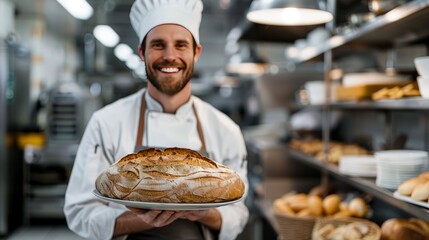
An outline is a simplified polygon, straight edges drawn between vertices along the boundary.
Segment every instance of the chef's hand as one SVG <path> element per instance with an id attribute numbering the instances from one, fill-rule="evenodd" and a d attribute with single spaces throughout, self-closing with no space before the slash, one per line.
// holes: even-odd
<path id="1" fill-rule="evenodd" d="M 137 215 L 139 219 L 140 219 L 147 224 L 153 227 L 162 227 L 168 225 L 177 219 L 182 217 L 186 213 L 182 212 L 173 211 L 153 210 L 148 210 L 128 207 L 133 213 Z"/>
<path id="2" fill-rule="evenodd" d="M 182 211 L 183 215 L 183 216 L 180 218 L 185 219 L 192 221 L 196 221 L 210 216 L 210 210 L 193 210 L 189 211 Z"/>
<path id="3" fill-rule="evenodd" d="M 201 210 L 183 211 L 183 216 L 180 218 L 185 219 L 192 221 L 197 221 L 205 225 L 211 229 L 214 230 L 219 231 L 221 227 L 222 221 L 222 219 L 219 211 L 215 209 L 210 209 L 206 210 Z"/>

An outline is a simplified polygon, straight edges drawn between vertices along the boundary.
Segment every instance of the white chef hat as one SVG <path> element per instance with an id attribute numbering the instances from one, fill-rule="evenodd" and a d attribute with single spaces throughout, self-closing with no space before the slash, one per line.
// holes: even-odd
<path id="1" fill-rule="evenodd" d="M 199 42 L 199 28 L 201 20 L 201 16 L 203 8 L 203 4 L 201 0 L 136 0 L 133 5 L 130 12 L 130 20 L 133 27 L 139 38 L 139 44 L 141 44 L 147 33 L 153 28 L 162 24 L 177 24 L 182 26 L 189 30 L 198 44 Z"/>

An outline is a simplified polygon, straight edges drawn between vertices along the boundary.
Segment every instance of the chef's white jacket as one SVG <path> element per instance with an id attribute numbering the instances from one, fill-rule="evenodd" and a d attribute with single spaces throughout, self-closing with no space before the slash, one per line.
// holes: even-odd
<path id="1" fill-rule="evenodd" d="M 69 228 L 82 237 L 90 239 L 111 239 L 113 234 L 115 219 L 128 210 L 124 206 L 110 202 L 102 201 L 93 195 L 96 178 L 100 172 L 126 155 L 134 152 L 142 94 L 147 90 L 143 89 L 136 93 L 108 105 L 94 113 L 87 126 L 78 149 L 66 193 L 64 211 Z M 192 96 L 189 101 L 179 108 L 175 114 L 163 113 L 161 105 L 148 94 L 145 94 L 147 106 L 144 137 L 142 142 L 144 146 L 170 147 L 181 147 L 199 150 L 201 145 L 196 125 L 196 117 L 192 110 L 192 104 L 194 104 L 202 126 L 207 150 L 210 154 L 210 158 L 229 167 L 237 172 L 245 182 L 247 195 L 248 184 L 247 177 L 246 149 L 240 129 L 230 118 L 199 98 Z M 219 239 L 223 240 L 234 239 L 243 229 L 248 219 L 248 210 L 242 201 L 231 205 L 219 207 L 222 218 L 222 222 Z"/>

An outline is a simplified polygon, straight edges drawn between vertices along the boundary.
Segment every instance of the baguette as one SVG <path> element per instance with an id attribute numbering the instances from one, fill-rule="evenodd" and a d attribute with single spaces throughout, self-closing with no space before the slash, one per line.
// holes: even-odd
<path id="1" fill-rule="evenodd" d="M 139 151 L 138 153 L 127 155 L 117 162 L 102 172 L 97 178 L 95 184 L 98 191 L 103 195 L 111 198 L 134 201 L 169 203 L 200 203 L 221 202 L 235 200 L 243 196 L 245 187 L 243 182 L 238 174 L 225 166 L 202 156 L 197 152 L 189 149 L 179 148 L 168 148 L 163 151 L 151 148 Z"/>

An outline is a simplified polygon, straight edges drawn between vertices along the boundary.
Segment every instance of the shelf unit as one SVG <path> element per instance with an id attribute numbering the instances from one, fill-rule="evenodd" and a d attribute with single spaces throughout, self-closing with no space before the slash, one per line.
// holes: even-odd
<path id="1" fill-rule="evenodd" d="M 288 152 L 290 156 L 303 162 L 311 166 L 327 172 L 331 175 L 340 180 L 360 190 L 370 194 L 375 197 L 382 200 L 391 205 L 418 217 L 429 221 L 429 210 L 422 207 L 411 204 L 395 198 L 390 190 L 378 187 L 375 183 L 375 178 L 352 177 L 340 173 L 337 166 L 318 161 L 313 157 L 293 149 L 289 148 Z"/>
<path id="2" fill-rule="evenodd" d="M 369 47 L 381 49 L 391 48 L 397 46 L 407 45 L 429 37 L 429 33 L 426 24 L 429 20 L 429 0 L 414 0 L 398 7 L 383 15 L 379 16 L 364 24 L 359 28 L 347 34 L 333 36 L 327 41 L 315 46 L 309 46 L 303 49 L 295 60 L 296 63 L 306 62 L 322 55 L 326 52 L 334 49 L 337 55 L 345 52 L 349 52 L 351 45 L 356 49 Z"/>
<path id="3" fill-rule="evenodd" d="M 367 101 L 359 101 L 339 102 L 330 104 L 330 107 L 334 109 L 336 108 L 341 109 L 353 109 L 372 110 L 370 109 L 377 110 L 409 110 L 413 111 L 414 110 L 418 111 L 425 110 L 429 110 L 429 99 L 425 99 L 420 97 L 415 98 L 393 99 L 389 100 Z"/>
<path id="4" fill-rule="evenodd" d="M 425 99 L 420 97 L 413 97 L 415 98 L 391 99 L 382 100 L 374 101 L 369 100 L 359 101 L 355 101 L 333 102 L 326 105 L 332 109 L 340 109 L 363 110 L 397 110 L 422 111 L 429 110 L 429 99 Z M 311 104 L 307 105 L 301 104 L 288 104 L 285 108 L 292 109 L 321 109 L 325 106 L 322 104 Z"/>
<path id="5" fill-rule="evenodd" d="M 429 20 L 429 0 L 412 0 L 407 3 L 397 7 L 386 14 L 378 16 L 345 34 L 334 35 L 325 42 L 315 46 L 309 46 L 300 51 L 299 55 L 294 60 L 296 64 L 305 63 L 316 59 L 324 62 L 326 71 L 331 70 L 333 59 L 372 49 L 387 50 L 423 43 L 429 46 L 429 29 L 426 25 Z M 318 161 L 313 157 L 293 149 L 289 148 L 287 152 L 288 156 L 319 170 L 325 176 L 329 176 L 358 190 L 367 193 L 386 204 L 385 208 L 396 208 L 412 216 L 423 219 L 429 222 L 429 210 L 425 208 L 395 198 L 392 191 L 377 186 L 374 178 L 353 177 L 340 173 L 337 166 Z M 356 110 L 381 112 L 385 115 L 384 130 L 386 141 L 392 136 L 386 132 L 392 131 L 391 111 L 419 111 L 427 118 L 427 113 L 429 109 L 429 99 L 424 99 L 420 97 L 402 99 L 369 101 L 371 100 L 323 103 L 317 105 L 285 104 L 284 107 L 290 110 L 313 109 L 325 112 L 324 117 L 329 115 L 330 110 Z M 258 204 L 266 218 L 275 226 L 269 203 L 262 202 Z M 322 132 L 323 142 L 327 145 L 330 139 L 329 119 L 325 119 Z M 329 79 L 325 79 L 326 85 L 330 83 Z M 426 142 L 429 134 L 426 132 Z M 328 78 L 327 73 L 324 78 Z"/>

